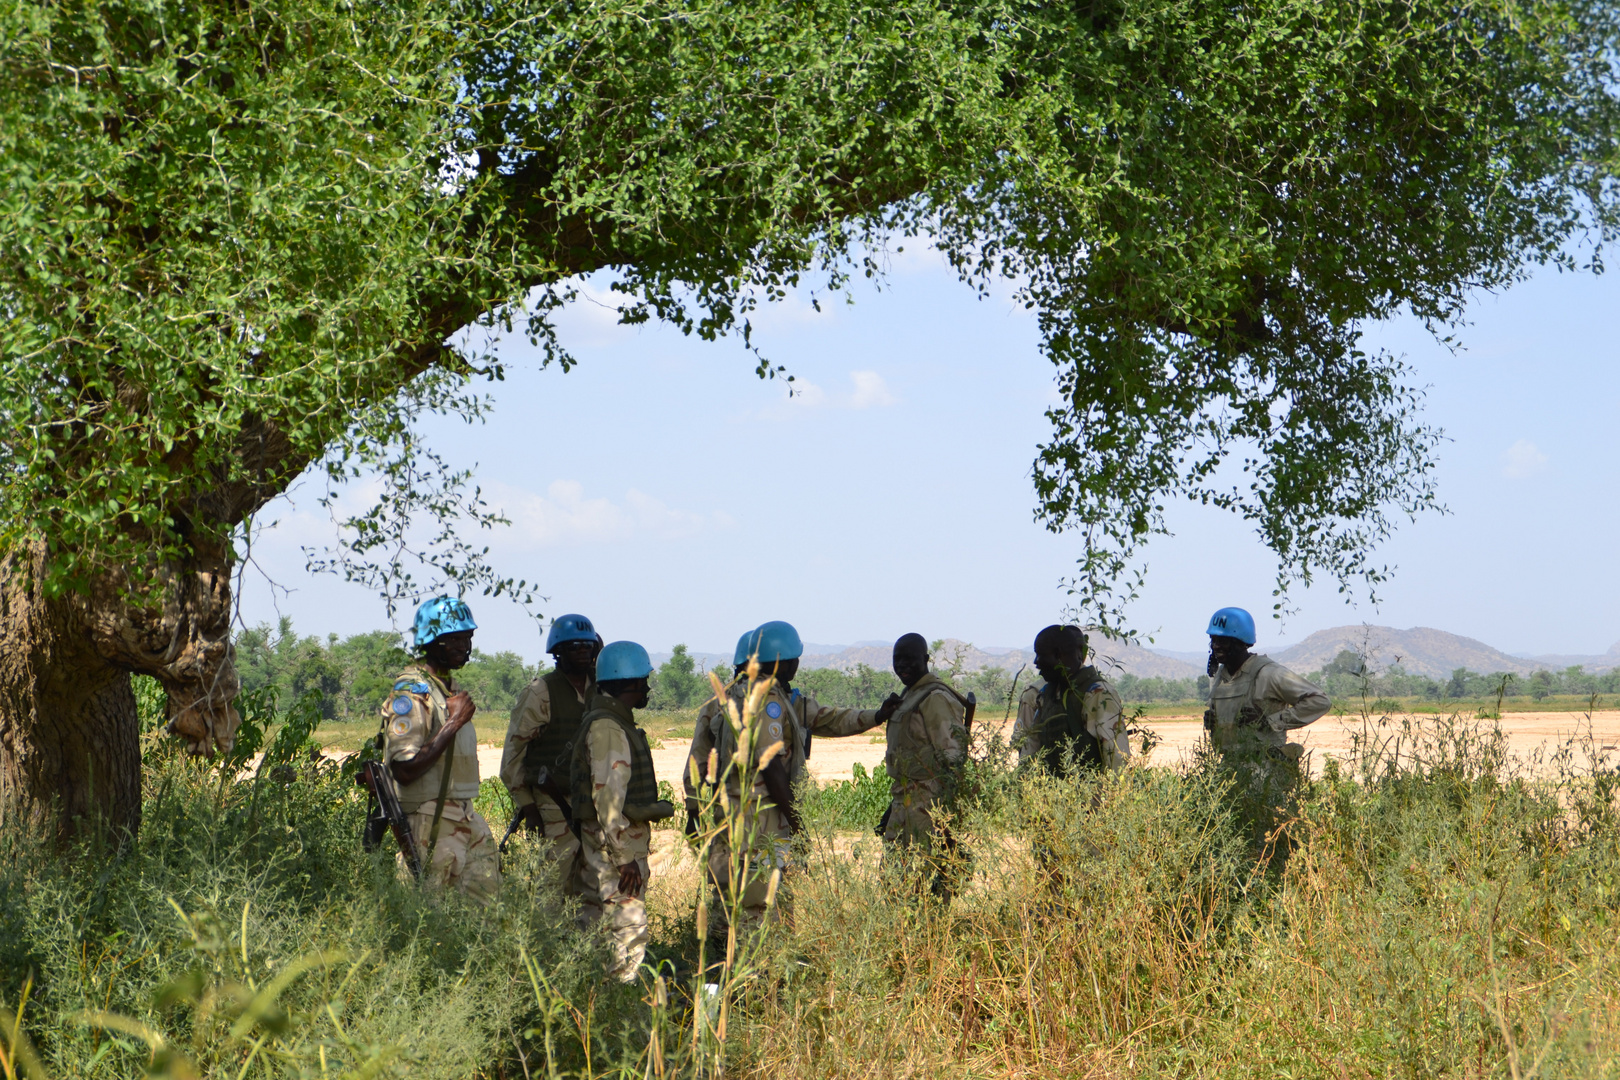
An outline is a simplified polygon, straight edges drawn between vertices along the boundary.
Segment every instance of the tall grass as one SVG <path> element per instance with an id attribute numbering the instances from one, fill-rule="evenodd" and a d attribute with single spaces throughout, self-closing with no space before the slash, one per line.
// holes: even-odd
<path id="1" fill-rule="evenodd" d="M 1614 755 L 1577 742 L 1527 766 L 1511 761 L 1489 722 L 1424 724 L 1369 719 L 1354 751 L 1259 817 L 1231 771 L 1214 760 L 1136 768 L 1118 777 L 1058 780 L 1013 775 L 1000 745 L 980 745 L 951 827 L 963 850 L 962 889 L 948 908 L 879 872 L 874 780 L 811 796 L 799 864 L 783 886 L 792 917 L 720 982 L 727 1026 L 720 1032 L 697 970 L 694 858 L 680 847 L 654 871 L 654 943 L 642 985 L 621 989 L 603 979 L 600 945 L 580 938 L 529 847 L 513 844 L 501 897 L 487 909 L 424 894 L 356 843 L 363 805 L 339 767 L 296 759 L 291 776 L 222 780 L 217 770 L 161 755 L 149 762 L 146 819 L 139 839 L 122 847 L 95 841 L 61 859 L 14 832 L 0 838 L 0 1075 L 27 1037 L 50 1077 L 221 1076 L 599 1077 L 728 1075 L 771 1077 L 913 1076 L 1556 1077 L 1620 1075 L 1620 823 Z"/>

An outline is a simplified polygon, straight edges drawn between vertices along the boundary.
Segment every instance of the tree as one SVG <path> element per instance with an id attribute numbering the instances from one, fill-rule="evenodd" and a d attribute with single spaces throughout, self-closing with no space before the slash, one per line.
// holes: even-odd
<path id="1" fill-rule="evenodd" d="M 458 684 L 470 692 L 478 708 L 480 723 L 484 724 L 491 737 L 497 737 L 504 729 L 504 719 L 515 705 L 519 694 L 540 672 L 539 665 L 526 665 L 519 654 L 509 651 L 486 654 L 475 649 L 472 661 L 455 676 Z"/>
<path id="2" fill-rule="evenodd" d="M 1533 261 L 1561 260 L 1581 227 L 1613 233 L 1615 10 L 1601 3 L 1290 0 L 1050 3 L 932 0 L 568 5 L 553 0 L 223 3 L 219 0 L 0 0 L 0 156 L 5 161 L 0 268 L 0 546 L 7 573 L 0 633 L 0 778 L 11 813 L 138 823 L 139 779 L 130 672 L 153 673 L 166 687 L 171 728 L 198 753 L 232 743 L 238 681 L 229 636 L 230 581 L 261 510 L 305 470 L 329 485 L 380 475 L 383 494 L 327 565 L 402 601 L 435 587 L 527 591 L 483 562 L 468 533 L 493 513 L 415 434 L 423 410 L 477 417 L 487 402 L 470 380 L 501 377 L 499 362 L 454 332 L 473 323 L 529 334 L 563 365 L 573 362 L 547 320 L 581 273 L 611 267 L 628 322 L 659 318 L 706 337 L 749 333 L 749 312 L 802 282 L 830 292 L 880 268 L 889 243 L 923 239 L 938 246 L 972 285 L 1008 275 L 1035 310 L 1063 393 L 1035 462 L 1037 517 L 1084 542 L 1074 587 L 1103 620 L 1130 596 L 1134 551 L 1162 523 L 1165 498 L 1184 494 L 1243 514 L 1279 556 L 1280 586 L 1316 571 L 1377 584 L 1368 549 L 1401 516 L 1432 504 L 1431 432 L 1401 363 L 1358 348 L 1362 324 L 1407 307 L 1445 332 L 1471 289 L 1509 284 Z M 1235 455 L 1246 479 L 1234 487 L 1219 469 Z"/>
<path id="3" fill-rule="evenodd" d="M 653 684 L 652 707 L 660 709 L 684 708 L 702 701 L 710 695 L 710 689 L 707 680 L 697 674 L 695 659 L 689 655 L 685 644 L 676 644 L 670 657 L 658 669 Z"/>

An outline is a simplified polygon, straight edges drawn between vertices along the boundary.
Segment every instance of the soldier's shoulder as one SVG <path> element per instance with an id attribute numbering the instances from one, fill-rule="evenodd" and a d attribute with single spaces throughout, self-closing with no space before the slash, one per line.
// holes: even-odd
<path id="1" fill-rule="evenodd" d="M 430 675 L 424 668 L 413 665 L 403 669 L 394 677 L 390 697 L 404 693 L 415 694 L 428 694 L 431 689 Z"/>
<path id="2" fill-rule="evenodd" d="M 1020 703 L 1034 703 L 1039 697 L 1044 687 L 1039 687 L 1032 684 L 1024 689 L 1020 697 Z"/>

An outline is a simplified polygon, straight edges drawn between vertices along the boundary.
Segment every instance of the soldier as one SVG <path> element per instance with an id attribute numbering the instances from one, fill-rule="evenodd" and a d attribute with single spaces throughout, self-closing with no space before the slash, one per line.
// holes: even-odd
<path id="1" fill-rule="evenodd" d="M 635 642 L 621 641 L 605 645 L 596 663 L 597 692 L 575 738 L 570 774 L 573 809 L 580 826 L 580 850 L 575 863 L 584 888 L 578 923 L 583 930 L 605 922 L 613 953 L 608 972 L 622 982 L 633 982 L 650 936 L 644 900 L 648 881 L 651 823 L 672 817 L 674 806 L 660 797 L 647 735 L 635 722 L 633 710 L 647 706 L 653 669 L 647 650 Z"/>
<path id="2" fill-rule="evenodd" d="M 574 739 L 595 690 L 595 666 L 602 640 L 589 619 L 579 614 L 566 614 L 552 621 L 545 647 L 554 659 L 554 670 L 531 682 L 521 693 L 512 711 L 499 772 L 514 801 L 514 822 L 542 832 L 547 858 L 552 860 L 565 887 L 579 846 L 566 807 L 569 803 L 568 788 Z"/>
<path id="3" fill-rule="evenodd" d="M 1212 742 L 1223 754 L 1266 758 L 1297 762 L 1304 748 L 1287 742 L 1286 732 L 1312 724 L 1332 707 L 1322 690 L 1265 656 L 1249 652 L 1257 638 L 1252 615 L 1242 608 L 1222 608 L 1212 616 L 1207 631 L 1210 638 L 1209 673 L 1211 677 L 1210 701 L 1203 720 Z"/>
<path id="4" fill-rule="evenodd" d="M 1094 667 L 1086 665 L 1087 637 L 1080 627 L 1052 625 L 1041 630 L 1034 641 L 1035 665 L 1046 685 L 1028 688 L 1021 697 L 1011 740 L 1022 764 L 1033 762 L 1052 774 L 1060 774 L 1070 761 L 1079 769 L 1120 771 L 1127 764 L 1130 754 L 1119 695 Z"/>
<path id="5" fill-rule="evenodd" d="M 742 891 L 739 933 L 750 934 L 780 912 L 770 902 L 772 876 L 788 870 L 791 839 L 802 828 L 793 798 L 793 786 L 805 778 L 812 734 L 839 737 L 863 733 L 887 719 L 894 705 L 874 710 L 823 707 L 791 686 L 804 648 L 796 630 L 789 622 L 770 621 L 742 637 L 733 663 L 742 673 L 751 658 L 758 658 L 760 677 L 771 682 L 759 706 L 761 711 L 748 751 L 758 766 L 746 798 L 733 759 L 738 746 L 723 702 L 712 698 L 700 709 L 687 762 L 685 781 L 688 836 L 698 834 L 704 789 L 724 784 L 731 804 L 740 808 L 744 835 L 749 838 L 749 872 Z M 707 869 L 714 890 L 706 927 L 711 944 L 723 953 L 729 915 L 724 900 L 731 878 L 732 851 L 724 832 L 711 841 Z M 739 679 L 727 690 L 741 717 L 749 686 Z"/>
<path id="6" fill-rule="evenodd" d="M 382 711 L 386 733 L 384 759 L 397 783 L 400 806 L 406 812 L 425 880 L 438 888 L 450 883 L 474 899 L 487 900 L 499 887 L 498 853 L 488 825 L 472 807 L 479 788 L 476 732 L 471 722 L 476 707 L 468 693 L 456 690 L 450 673 L 470 661 L 475 622 L 464 601 L 440 596 L 421 605 L 415 617 L 414 639 L 421 661 L 402 670 Z"/>
<path id="7" fill-rule="evenodd" d="M 893 650 L 893 670 L 906 689 L 904 695 L 890 695 L 895 709 L 887 721 L 885 767 L 891 779 L 891 803 L 883 821 L 884 857 L 905 872 L 921 871 L 934 895 L 948 903 L 951 897 L 951 873 L 943 854 L 954 847 L 952 836 L 934 821 L 935 808 L 947 808 L 952 803 L 967 751 L 966 701 L 929 669 L 927 641 L 913 632 L 896 640 Z"/>

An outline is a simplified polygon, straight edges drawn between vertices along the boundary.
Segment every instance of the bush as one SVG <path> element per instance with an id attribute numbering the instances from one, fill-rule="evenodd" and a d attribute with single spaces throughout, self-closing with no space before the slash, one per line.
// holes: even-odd
<path id="1" fill-rule="evenodd" d="M 1620 814 L 1613 754 L 1572 743 L 1527 774 L 1508 759 L 1502 734 L 1488 723 L 1371 720 L 1359 746 L 1285 799 L 1262 805 L 1246 793 L 1244 771 L 1207 758 L 1180 769 L 1137 767 L 1116 778 L 1017 775 L 997 742 L 980 742 L 949 821 L 969 862 L 960 892 L 948 909 L 880 873 L 881 844 L 869 834 L 889 797 L 882 769 L 804 793 L 809 832 L 790 882 L 792 915 L 769 940 L 768 971 L 735 984 L 724 1012 L 693 1011 L 696 867 L 667 833 L 654 872 L 652 962 L 672 960 L 685 974 L 627 989 L 603 982 L 598 944 L 575 934 L 552 871 L 525 842 L 512 845 L 501 897 L 486 909 L 423 894 L 356 842 L 364 804 L 342 768 L 293 755 L 287 772 L 227 779 L 211 767 L 158 752 L 149 763 L 142 834 L 120 847 L 93 837 L 65 858 L 44 851 L 9 824 L 0 837 L 0 992 L 11 1017 L 27 991 L 22 1025 L 51 1077 L 109 1078 L 195 1069 L 198 1076 L 695 1076 L 705 1055 L 723 1056 L 729 1075 L 790 1078 L 859 1075 L 1455 1076 L 1613 1075 L 1620 1056 Z M 497 831 L 507 808 L 491 780 L 479 800 Z M 0 1024 L 7 1055 L 18 1041 Z"/>

